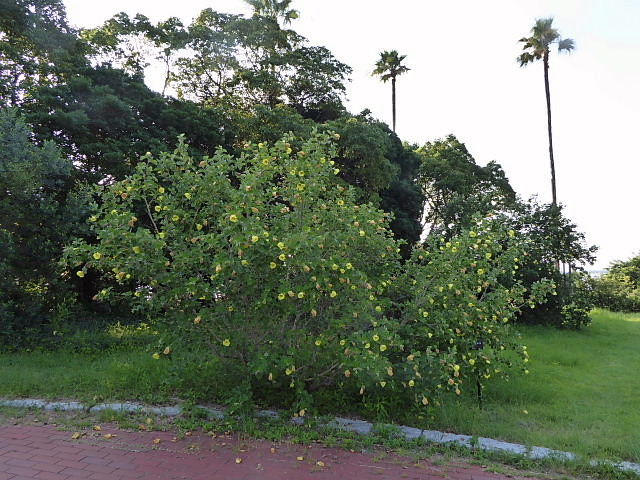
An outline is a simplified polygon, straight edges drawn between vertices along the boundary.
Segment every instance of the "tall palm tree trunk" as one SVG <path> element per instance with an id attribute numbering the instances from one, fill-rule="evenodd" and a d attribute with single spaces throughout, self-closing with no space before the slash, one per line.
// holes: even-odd
<path id="1" fill-rule="evenodd" d="M 551 175 L 552 199 L 552 204 L 557 206 L 555 168 L 553 151 L 552 134 L 551 111 L 550 91 L 549 84 L 549 76 L 548 72 L 549 68 L 548 55 L 548 51 L 546 51 L 543 58 L 546 99 L 547 108 L 548 126 L 549 148 Z"/>
<path id="2" fill-rule="evenodd" d="M 396 79 L 394 76 L 392 79 L 392 117 L 393 131 L 395 134 L 396 126 Z"/>

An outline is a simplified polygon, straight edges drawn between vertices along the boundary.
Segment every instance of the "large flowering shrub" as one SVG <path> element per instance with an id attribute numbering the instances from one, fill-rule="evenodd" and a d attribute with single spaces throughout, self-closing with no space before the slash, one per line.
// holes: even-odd
<path id="1" fill-rule="evenodd" d="M 287 138 L 271 146 L 256 144 L 237 159 L 220 150 L 213 158 L 193 159 L 183 142 L 173 153 L 147 154 L 128 178 L 103 189 L 91 220 L 97 243 L 77 242 L 66 250 L 67 274 L 83 277 L 92 269 L 120 285 L 100 291 L 98 298 L 125 297 L 134 307 L 159 323 L 165 341 L 153 356 L 161 359 L 193 349 L 221 364 L 220 375 L 235 374 L 235 381 L 275 392 L 293 391 L 299 402 L 321 387 L 338 387 L 354 393 L 399 395 L 427 406 L 437 388 L 460 393 L 466 378 L 481 379 L 500 372 L 519 358 L 526 362 L 526 349 L 513 341 L 507 323 L 525 300 L 525 289 L 511 280 L 523 253 L 516 240 L 491 220 L 449 242 L 419 248 L 403 267 L 398 260 L 399 245 L 388 230 L 388 215 L 370 204 L 357 204 L 354 190 L 337 177 L 339 172 L 331 158 L 335 153 L 330 135 L 315 135 L 294 152 Z"/>
<path id="2" fill-rule="evenodd" d="M 336 376 L 348 379 L 350 364 L 354 373 L 361 367 L 375 377 L 389 368 L 388 350 L 399 348 L 400 342 L 382 315 L 387 306 L 381 294 L 398 267 L 398 246 L 388 228 L 388 215 L 370 205 L 356 205 L 352 188 L 337 177 L 338 170 L 331 159 L 334 150 L 327 135 L 316 135 L 295 154 L 286 139 L 270 147 L 259 143 L 237 159 L 220 151 L 212 158 L 192 159 L 183 143 L 172 153 L 145 156 L 132 176 L 105 189 L 92 221 L 98 244 L 76 243 L 67 250 L 67 263 L 74 268 L 73 274 L 82 277 L 92 268 L 107 274 L 126 286 L 124 295 L 137 307 L 162 322 L 184 345 L 206 345 L 209 354 L 234 365 L 242 364 L 252 377 L 279 385 L 312 389 L 332 383 Z M 98 295 L 106 300 L 117 293 L 108 288 Z M 373 335 L 384 340 L 373 348 L 367 338 Z M 178 345 L 167 345 L 166 353 L 176 349 Z"/>

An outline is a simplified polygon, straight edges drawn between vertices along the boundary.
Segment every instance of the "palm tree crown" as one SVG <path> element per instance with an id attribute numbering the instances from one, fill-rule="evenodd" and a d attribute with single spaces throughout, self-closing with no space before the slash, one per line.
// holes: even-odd
<path id="1" fill-rule="evenodd" d="M 298 18 L 299 14 L 297 10 L 289 8 L 292 0 L 246 0 L 244 1 L 253 8 L 254 14 L 272 18 L 275 19 L 282 19 L 284 24 L 287 25 L 291 23 L 291 20 Z"/>
<path id="2" fill-rule="evenodd" d="M 555 166 L 553 152 L 552 130 L 551 123 L 551 110 L 549 80 L 549 60 L 550 46 L 555 43 L 558 47 L 559 52 L 569 52 L 573 50 L 575 46 L 573 40 L 569 38 L 562 39 L 558 31 L 552 27 L 553 18 L 547 18 L 545 19 L 537 19 L 535 24 L 531 31 L 532 35 L 529 37 L 523 37 L 519 41 L 524 43 L 523 52 L 517 59 L 521 67 L 525 66 L 537 60 L 542 60 L 544 68 L 544 77 L 547 111 L 550 165 L 551 173 L 552 201 L 553 205 L 557 205 Z"/>
<path id="3" fill-rule="evenodd" d="M 401 64 L 401 63 L 406 57 L 406 55 L 399 55 L 398 51 L 393 50 L 391 51 L 384 51 L 380 53 L 380 59 L 376 62 L 374 72 L 373 70 L 372 75 L 378 75 L 383 82 L 392 81 L 392 103 L 393 125 L 393 130 L 395 133 L 396 119 L 396 98 L 395 87 L 396 77 L 405 73 L 411 69 Z"/>
<path id="4" fill-rule="evenodd" d="M 534 61 L 548 58 L 550 47 L 553 43 L 557 43 L 559 52 L 571 52 L 575 47 L 574 40 L 569 38 L 562 39 L 557 29 L 552 27 L 553 18 L 548 18 L 544 19 L 537 19 L 535 24 L 531 31 L 532 35 L 529 37 L 524 37 L 518 40 L 524 44 L 523 49 L 524 51 L 517 59 L 521 66 L 525 66 Z"/>

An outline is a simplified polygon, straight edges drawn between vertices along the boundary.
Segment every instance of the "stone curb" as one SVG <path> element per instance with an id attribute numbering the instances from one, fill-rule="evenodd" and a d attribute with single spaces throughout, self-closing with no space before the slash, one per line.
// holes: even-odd
<path id="1" fill-rule="evenodd" d="M 429 442 L 458 445 L 470 448 L 477 448 L 485 451 L 500 452 L 523 456 L 533 459 L 555 459 L 569 461 L 580 459 L 576 454 L 537 446 L 530 447 L 520 444 L 506 442 L 488 438 L 463 435 L 403 426 L 385 425 L 396 429 L 405 439 L 410 440 L 421 438 Z M 18 399 L 12 400 L 0 399 L 0 406 L 20 408 L 36 408 L 51 411 L 79 411 L 98 412 L 106 410 L 129 413 L 141 413 L 154 414 L 162 416 L 179 416 L 184 412 L 180 406 L 158 407 L 152 407 L 133 402 L 104 403 L 88 407 L 79 402 L 49 402 L 38 399 Z M 326 426 L 363 435 L 371 434 L 374 429 L 374 424 L 366 421 L 336 417 Z M 592 460 L 591 466 L 602 464 L 613 466 L 623 471 L 632 472 L 640 475 L 640 464 L 625 461 L 619 462 Z M 225 415 L 223 410 L 209 407 L 197 406 L 207 412 L 210 418 L 222 419 Z M 280 414 L 275 410 L 261 410 L 256 413 L 257 417 L 280 419 Z M 304 423 L 304 418 L 296 417 L 291 419 L 292 423 L 300 424 Z"/>

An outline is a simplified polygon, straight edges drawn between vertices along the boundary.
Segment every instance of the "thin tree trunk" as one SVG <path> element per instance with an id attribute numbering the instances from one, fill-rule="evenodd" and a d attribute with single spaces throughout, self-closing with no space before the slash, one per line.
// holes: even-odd
<path id="1" fill-rule="evenodd" d="M 392 79 L 392 116 L 393 132 L 395 132 L 396 128 L 396 79 L 394 76 Z"/>
<path id="2" fill-rule="evenodd" d="M 550 95 L 549 80 L 549 76 L 548 72 L 549 68 L 548 51 L 546 51 L 543 58 L 545 87 L 547 108 L 548 124 L 549 150 L 551 174 L 552 198 L 552 202 L 554 206 L 557 205 L 556 184 L 554 158 L 553 151 L 552 134 L 551 111 Z"/>

